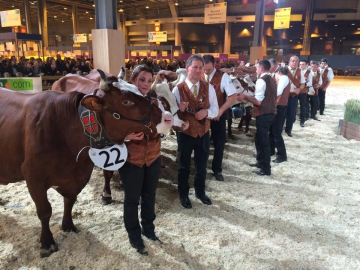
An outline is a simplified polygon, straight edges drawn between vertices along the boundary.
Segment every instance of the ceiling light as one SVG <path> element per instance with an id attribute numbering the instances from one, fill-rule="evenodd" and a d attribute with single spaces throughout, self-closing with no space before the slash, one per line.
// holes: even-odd
<path id="1" fill-rule="evenodd" d="M 90 21 L 91 20 L 94 18 L 90 17 Z"/>
<path id="2" fill-rule="evenodd" d="M 61 21 L 64 22 L 64 20 Z"/>
<path id="3" fill-rule="evenodd" d="M 254 28 L 253 24 L 251 27 L 252 28 Z"/>
<path id="4" fill-rule="evenodd" d="M 95 7 L 95 4 L 91 5 L 94 7 Z"/>
<path id="5" fill-rule="evenodd" d="M 149 9 L 149 6 L 146 6 L 146 9 Z"/>
<path id="6" fill-rule="evenodd" d="M 54 16 L 54 18 L 57 18 L 57 16 Z"/>
<path id="7" fill-rule="evenodd" d="M 119 12 L 123 12 L 125 11 L 121 8 L 120 10 L 119 8 Z"/>
<path id="8" fill-rule="evenodd" d="M 65 8 L 64 6 L 64 10 L 67 10 L 66 6 Z"/>
<path id="9" fill-rule="evenodd" d="M 87 14 L 90 12 L 86 11 Z"/>
<path id="10" fill-rule="evenodd" d="M 178 2 L 175 2 L 175 6 L 178 6 Z"/>
<path id="11" fill-rule="evenodd" d="M 350 24 L 353 26 L 356 24 L 354 23 Z"/>
<path id="12" fill-rule="evenodd" d="M 335 24 L 334 26 L 337 27 L 339 25 Z"/>

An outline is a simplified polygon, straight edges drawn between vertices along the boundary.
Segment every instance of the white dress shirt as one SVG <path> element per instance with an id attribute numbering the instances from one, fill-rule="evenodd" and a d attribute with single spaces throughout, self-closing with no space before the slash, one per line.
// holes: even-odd
<path id="1" fill-rule="evenodd" d="M 261 102 L 262 102 L 265 97 L 266 85 L 265 81 L 261 78 L 266 75 L 270 75 L 270 74 L 266 72 L 266 73 L 261 74 L 260 78 L 257 79 L 255 89 L 255 93 L 254 95 L 255 99 Z"/>
<path id="2" fill-rule="evenodd" d="M 290 80 L 287 75 L 280 75 L 279 78 L 277 86 L 277 96 L 280 96 L 283 92 L 283 91 L 290 81 Z"/>
<path id="3" fill-rule="evenodd" d="M 220 87 L 221 92 L 224 93 L 225 90 L 225 92 L 227 97 L 232 95 L 235 94 L 236 94 L 236 90 L 229 75 L 226 73 L 225 72 L 222 76 Z M 210 83 L 216 71 L 215 67 L 210 75 L 208 75 L 204 74 L 205 80 Z"/>
<path id="4" fill-rule="evenodd" d="M 218 116 L 219 110 L 217 99 L 214 87 L 210 84 L 209 85 L 209 99 L 210 107 L 207 109 L 208 113 L 208 114 L 207 118 L 211 118 L 210 119 L 214 118 Z M 181 101 L 180 94 L 177 86 L 175 86 L 173 90 L 173 92 L 175 96 L 178 103 L 178 105 Z M 193 85 L 195 84 L 191 83 L 187 78 L 185 81 L 185 82 L 190 90 L 191 90 L 193 94 L 194 91 L 194 89 Z M 196 84 L 198 92 L 199 90 L 200 92 L 200 84 L 199 80 Z"/>

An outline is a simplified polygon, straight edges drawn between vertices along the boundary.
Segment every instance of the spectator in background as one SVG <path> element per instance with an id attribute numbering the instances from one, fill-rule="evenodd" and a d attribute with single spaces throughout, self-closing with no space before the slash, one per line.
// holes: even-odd
<path id="1" fill-rule="evenodd" d="M 34 60 L 33 65 L 33 73 L 32 77 L 36 77 L 43 76 L 44 74 L 43 70 L 42 72 L 42 66 L 41 68 L 39 60 Z"/>
<path id="2" fill-rule="evenodd" d="M 22 75 L 25 77 L 32 77 L 33 73 L 33 67 L 31 62 L 29 61 L 28 61 L 22 71 Z"/>

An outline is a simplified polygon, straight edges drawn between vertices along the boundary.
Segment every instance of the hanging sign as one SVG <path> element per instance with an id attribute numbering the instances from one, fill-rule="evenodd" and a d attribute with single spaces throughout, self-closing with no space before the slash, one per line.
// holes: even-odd
<path id="1" fill-rule="evenodd" d="M 227 8 L 227 4 L 226 2 L 222 2 L 222 3 L 209 4 L 205 4 L 204 20 L 204 24 L 209 24 L 226 23 Z"/>
<path id="2" fill-rule="evenodd" d="M 290 28 L 291 6 L 287 8 L 283 8 L 275 9 L 274 24 L 274 29 L 286 29 Z"/>
<path id="3" fill-rule="evenodd" d="M 8 27 L 17 26 L 21 26 L 21 22 L 20 11 L 19 9 L 14 9 L 16 10 L 12 10 L 2 11 L 0 12 L 1 24 L 2 27 Z"/>
<path id="4" fill-rule="evenodd" d="M 74 43 L 81 43 L 89 41 L 87 39 L 87 34 L 74 34 L 72 35 Z"/>
<path id="5" fill-rule="evenodd" d="M 159 32 L 148 32 L 148 42 L 167 42 L 167 31 L 161 31 Z"/>

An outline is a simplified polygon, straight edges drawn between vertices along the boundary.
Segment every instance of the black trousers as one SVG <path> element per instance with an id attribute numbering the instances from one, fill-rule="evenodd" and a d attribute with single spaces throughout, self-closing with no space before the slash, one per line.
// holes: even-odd
<path id="1" fill-rule="evenodd" d="M 182 197 L 188 196 L 190 187 L 189 185 L 189 181 L 191 158 L 192 153 L 194 150 L 195 168 L 194 187 L 196 195 L 201 196 L 205 194 L 205 190 L 206 168 L 209 155 L 209 131 L 201 137 L 199 136 L 195 138 L 183 133 L 179 132 L 177 140 L 178 142 L 179 155 L 178 176 L 178 188 L 179 196 Z"/>
<path id="2" fill-rule="evenodd" d="M 286 118 L 285 132 L 287 133 L 291 133 L 293 125 L 294 121 L 295 123 L 296 116 L 296 112 L 298 100 L 298 96 L 294 96 L 296 97 L 289 97 L 288 102 L 286 116 L 284 120 L 284 123 Z"/>
<path id="3" fill-rule="evenodd" d="M 300 105 L 300 122 L 304 123 L 306 119 L 306 107 L 307 93 L 301 93 L 303 94 L 299 94 L 298 97 Z"/>
<path id="4" fill-rule="evenodd" d="M 224 114 L 220 117 L 219 121 L 212 120 L 211 123 L 211 135 L 213 143 L 214 148 L 214 152 L 212 164 L 212 171 L 215 173 L 221 173 L 222 171 L 222 165 L 224 150 L 225 145 L 226 141 L 226 120 L 229 116 Z"/>
<path id="5" fill-rule="evenodd" d="M 311 106 L 311 111 L 310 116 L 311 118 L 315 118 L 315 117 L 317 113 L 318 108 L 319 110 L 319 96 L 317 95 L 313 96 L 309 96 L 309 102 Z"/>
<path id="6" fill-rule="evenodd" d="M 269 135 L 270 151 L 271 155 L 276 153 L 275 152 L 275 147 L 277 150 L 277 155 L 279 159 L 287 159 L 286 149 L 284 141 L 282 136 L 283 126 L 283 122 L 285 117 L 287 106 L 282 106 L 278 105 L 277 108 L 277 113 L 274 118 L 274 120 L 271 126 L 270 125 Z"/>
<path id="7" fill-rule="evenodd" d="M 124 223 L 130 239 L 137 239 L 141 238 L 141 229 L 138 217 L 138 206 L 140 200 L 141 206 L 141 224 L 144 231 L 148 233 L 154 232 L 155 227 L 153 223 L 156 217 L 155 212 L 155 198 L 158 181 L 160 176 L 161 162 L 161 157 L 158 157 L 149 167 L 145 165 L 141 167 L 126 162 L 123 167 L 118 170 L 123 184 L 124 192 Z"/>
<path id="8" fill-rule="evenodd" d="M 325 99 L 326 91 L 324 91 L 321 89 L 320 88 L 318 92 L 319 102 L 319 108 L 320 114 L 323 114 L 324 113 L 325 105 Z"/>
<path id="9" fill-rule="evenodd" d="M 264 115 L 260 115 L 256 117 L 256 127 L 255 144 L 257 152 L 257 160 L 259 164 L 260 169 L 267 173 L 271 173 L 271 168 L 270 161 L 271 155 L 270 150 L 269 135 L 269 131 L 270 127 L 273 122 L 275 115 L 273 114 L 266 114 Z"/>

